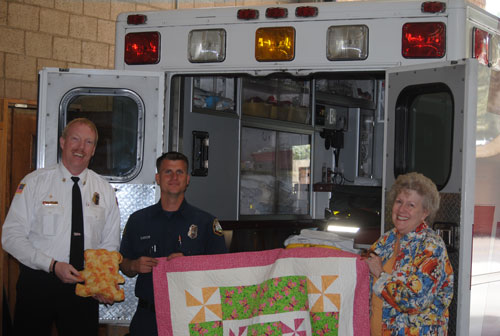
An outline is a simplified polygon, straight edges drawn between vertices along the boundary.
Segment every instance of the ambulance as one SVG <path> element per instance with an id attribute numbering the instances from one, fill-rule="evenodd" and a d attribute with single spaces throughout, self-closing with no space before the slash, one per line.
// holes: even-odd
<path id="1" fill-rule="evenodd" d="M 463 0 L 439 1 L 324 2 L 121 13 L 116 22 L 115 70 L 45 68 L 39 74 L 38 148 L 37 165 L 43 167 L 57 163 L 60 156 L 57 141 L 67 121 L 84 115 L 97 123 L 100 141 L 90 167 L 108 179 L 116 189 L 123 226 L 130 214 L 157 201 L 159 194 L 154 180 L 156 159 L 163 151 L 178 150 L 189 157 L 191 180 L 186 195 L 188 201 L 220 218 L 231 252 L 281 248 L 286 237 L 307 227 L 322 230 L 333 223 L 359 230 L 354 239 L 361 246 L 367 246 L 391 227 L 385 196 L 398 175 L 416 170 L 434 180 L 441 194 L 441 207 L 433 227 L 444 238 L 455 271 L 455 294 L 450 313 L 450 335 L 496 335 L 500 327 L 500 210 L 500 110 L 500 19 Z M 134 278 L 126 282 L 126 301 L 100 310 L 101 322 L 128 324 L 135 309 Z"/>

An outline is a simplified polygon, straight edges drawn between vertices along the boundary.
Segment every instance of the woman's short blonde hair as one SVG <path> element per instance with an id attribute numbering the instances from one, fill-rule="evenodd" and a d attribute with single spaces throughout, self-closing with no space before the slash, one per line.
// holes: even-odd
<path id="1" fill-rule="evenodd" d="M 440 205 L 440 195 L 434 182 L 430 179 L 422 174 L 413 172 L 402 175 L 399 175 L 389 192 L 387 202 L 392 206 L 396 198 L 403 190 L 415 190 L 423 199 L 423 206 L 429 213 L 426 219 L 426 224 L 431 225 L 433 222 Z"/>

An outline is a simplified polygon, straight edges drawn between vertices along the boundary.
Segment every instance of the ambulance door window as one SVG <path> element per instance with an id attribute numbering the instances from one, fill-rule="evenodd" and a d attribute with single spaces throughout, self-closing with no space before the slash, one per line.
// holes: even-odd
<path id="1" fill-rule="evenodd" d="M 89 164 L 89 168 L 115 182 L 126 182 L 132 180 L 139 172 L 141 167 L 143 140 L 142 133 L 144 120 L 143 115 L 144 108 L 142 100 L 134 93 L 128 90 L 87 89 L 80 88 L 69 91 L 63 98 L 61 105 L 61 132 L 65 125 L 73 119 L 83 117 L 90 119 L 95 123 L 98 130 L 98 141 L 94 157 Z"/>
<path id="2" fill-rule="evenodd" d="M 309 135 L 246 127 L 242 127 L 241 158 L 240 199 L 240 215 L 309 215 L 309 185 L 311 148 Z"/>
<path id="3" fill-rule="evenodd" d="M 436 184 L 438 189 L 442 189 L 446 184 L 451 174 L 454 104 L 452 93 L 448 86 L 442 83 L 433 83 L 431 84 L 417 85 L 406 87 L 400 94 L 397 100 L 396 107 L 395 140 L 394 138 L 395 153 L 394 172 L 395 176 L 409 172 L 419 172 L 431 178 Z"/>

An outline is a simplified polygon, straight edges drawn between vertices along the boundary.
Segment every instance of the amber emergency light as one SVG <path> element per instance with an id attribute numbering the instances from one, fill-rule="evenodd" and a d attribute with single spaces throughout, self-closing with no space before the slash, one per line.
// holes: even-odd
<path id="1" fill-rule="evenodd" d="M 260 62 L 271 61 L 290 61 L 294 59 L 295 39 L 295 29 L 292 27 L 268 27 L 257 29 L 255 40 L 255 59 Z"/>
<path id="2" fill-rule="evenodd" d="M 159 32 L 139 32 L 137 33 L 128 33 L 125 37 L 125 54 L 124 52 L 125 63 L 129 65 L 148 64 L 155 64 L 159 62 L 159 50 L 160 36 Z"/>
<path id="3" fill-rule="evenodd" d="M 444 56 L 446 51 L 446 27 L 444 23 L 440 22 L 413 22 L 404 24 L 402 30 L 402 56 L 406 58 L 440 58 Z"/>

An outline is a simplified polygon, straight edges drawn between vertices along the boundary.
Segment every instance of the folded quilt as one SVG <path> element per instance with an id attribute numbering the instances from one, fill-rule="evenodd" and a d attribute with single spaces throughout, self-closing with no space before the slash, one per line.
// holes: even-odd
<path id="1" fill-rule="evenodd" d="M 347 252 L 323 248 L 308 247 L 204 256 L 179 257 L 168 261 L 162 257 L 153 274 L 156 313 L 159 336 L 212 335 L 242 336 L 259 335 L 356 335 L 369 336 L 369 272 L 365 262 L 360 260 L 358 255 Z"/>

